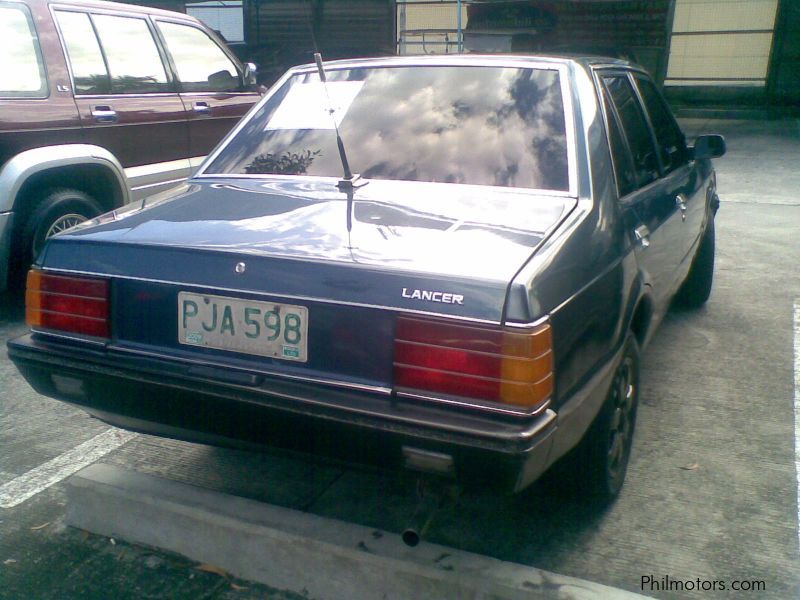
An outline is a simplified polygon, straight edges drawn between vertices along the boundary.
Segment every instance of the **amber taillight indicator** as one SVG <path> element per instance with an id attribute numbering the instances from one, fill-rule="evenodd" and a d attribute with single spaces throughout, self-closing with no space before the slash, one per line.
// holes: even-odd
<path id="1" fill-rule="evenodd" d="M 530 328 L 518 329 L 473 325 L 431 319 L 404 317 L 397 318 L 394 346 L 394 382 L 399 391 L 415 392 L 434 396 L 441 394 L 512 406 L 528 412 L 536 411 L 546 405 L 553 392 L 553 361 L 551 327 L 546 322 Z"/>
<path id="2" fill-rule="evenodd" d="M 56 331 L 104 338 L 108 338 L 110 333 L 109 286 L 108 280 L 102 279 L 51 274 L 37 269 L 28 272 L 26 298 L 26 322 L 31 328 Z"/>

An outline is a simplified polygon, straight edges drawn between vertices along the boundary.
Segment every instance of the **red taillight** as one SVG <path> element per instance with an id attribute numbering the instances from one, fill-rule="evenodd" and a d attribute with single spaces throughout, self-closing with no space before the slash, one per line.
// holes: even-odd
<path id="1" fill-rule="evenodd" d="M 470 325 L 421 318 L 399 317 L 397 321 L 394 348 L 394 385 L 405 390 L 457 396 L 512 405 L 526 410 L 535 411 L 547 403 L 553 391 L 553 365 L 551 329 L 546 322 L 530 329 L 516 329 Z"/>
<path id="2" fill-rule="evenodd" d="M 91 336 L 108 338 L 110 333 L 109 318 L 109 285 L 108 280 L 50 274 L 36 269 L 28 272 L 26 298 L 26 321 L 31 328 L 53 330 Z"/>

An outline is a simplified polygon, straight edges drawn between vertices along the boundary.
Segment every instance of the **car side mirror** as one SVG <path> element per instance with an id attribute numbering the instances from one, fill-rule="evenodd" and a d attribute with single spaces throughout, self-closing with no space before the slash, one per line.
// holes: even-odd
<path id="1" fill-rule="evenodd" d="M 707 159 L 721 157 L 726 153 L 726 144 L 723 135 L 710 134 L 708 135 L 701 135 L 696 138 L 693 149 L 693 159 Z"/>
<path id="2" fill-rule="evenodd" d="M 211 90 L 216 91 L 230 91 L 235 90 L 238 85 L 238 79 L 227 70 L 222 70 L 217 72 L 213 73 L 208 76 L 208 83 Z"/>
<path id="3" fill-rule="evenodd" d="M 246 88 L 254 89 L 257 84 L 257 67 L 253 62 L 248 62 L 244 64 L 243 83 Z"/>

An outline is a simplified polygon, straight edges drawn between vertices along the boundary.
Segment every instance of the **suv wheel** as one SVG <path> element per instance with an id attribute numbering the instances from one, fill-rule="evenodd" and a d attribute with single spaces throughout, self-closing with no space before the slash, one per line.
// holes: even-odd
<path id="1" fill-rule="evenodd" d="M 37 205 L 25 224 L 23 232 L 23 248 L 27 250 L 28 255 L 26 263 L 33 261 L 41 251 L 47 239 L 53 235 L 94 217 L 102 212 L 101 206 L 90 196 L 78 189 L 49 189 L 43 193 L 42 199 Z"/>

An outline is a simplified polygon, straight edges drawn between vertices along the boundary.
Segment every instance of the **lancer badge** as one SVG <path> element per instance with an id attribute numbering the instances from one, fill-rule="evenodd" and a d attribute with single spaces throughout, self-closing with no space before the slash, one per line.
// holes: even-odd
<path id="1" fill-rule="evenodd" d="M 431 290 L 422 290 L 416 289 L 410 290 L 406 288 L 402 288 L 402 297 L 405 298 L 432 302 L 463 305 L 463 295 L 460 295 L 446 292 Z"/>

